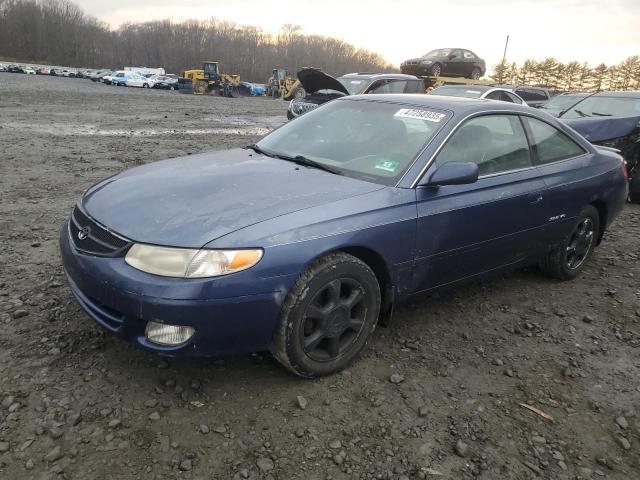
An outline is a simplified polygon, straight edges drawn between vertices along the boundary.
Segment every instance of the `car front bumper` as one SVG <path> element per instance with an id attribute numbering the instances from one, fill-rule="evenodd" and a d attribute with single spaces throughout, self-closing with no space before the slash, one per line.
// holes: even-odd
<path id="1" fill-rule="evenodd" d="M 401 73 L 410 75 L 421 76 L 429 76 L 431 73 L 431 69 L 432 65 L 412 64 L 406 65 L 401 65 Z"/>
<path id="2" fill-rule="evenodd" d="M 276 282 L 265 278 L 256 289 L 259 293 L 252 293 L 246 288 L 235 296 L 228 296 L 228 287 L 220 298 L 202 298 L 202 291 L 211 291 L 211 285 L 205 286 L 203 282 L 215 282 L 224 278 L 202 279 L 184 279 L 160 277 L 135 270 L 127 264 L 122 257 L 100 257 L 83 254 L 70 242 L 68 228 L 66 223 L 60 233 L 60 245 L 62 260 L 70 289 L 83 310 L 105 330 L 146 349 L 170 356 L 223 356 L 244 354 L 268 349 L 277 325 L 281 305 L 288 288 L 295 278 L 291 276 L 278 278 Z M 192 327 L 196 333 L 183 344 L 172 346 L 151 343 L 144 334 L 148 321 L 171 325 Z"/>

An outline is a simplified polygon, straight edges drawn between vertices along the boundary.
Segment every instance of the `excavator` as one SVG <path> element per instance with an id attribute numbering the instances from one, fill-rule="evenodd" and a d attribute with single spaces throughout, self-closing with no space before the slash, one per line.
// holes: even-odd
<path id="1" fill-rule="evenodd" d="M 297 78 L 289 76 L 287 70 L 282 68 L 273 68 L 271 77 L 266 81 L 267 89 L 266 95 L 275 98 L 280 98 L 289 101 L 295 98 L 303 98 L 305 95 L 305 91 Z"/>
<path id="2" fill-rule="evenodd" d="M 190 83 L 194 94 L 202 95 L 207 94 L 216 94 L 224 96 L 228 96 L 233 87 L 237 87 L 240 83 L 240 76 L 220 73 L 218 62 L 204 62 L 201 69 L 192 69 L 183 71 L 180 83 L 181 90 L 184 90 L 186 85 Z"/>

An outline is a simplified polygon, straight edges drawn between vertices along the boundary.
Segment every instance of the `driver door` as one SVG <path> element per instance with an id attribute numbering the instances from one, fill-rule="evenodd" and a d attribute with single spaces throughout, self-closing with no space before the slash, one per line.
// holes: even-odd
<path id="1" fill-rule="evenodd" d="M 448 75 L 455 75 L 453 76 L 461 75 L 464 64 L 462 57 L 462 51 L 459 49 L 454 49 L 449 55 L 443 66 L 443 74 Z"/>
<path id="2" fill-rule="evenodd" d="M 479 167 L 479 178 L 474 184 L 417 188 L 417 220 L 416 252 L 413 288 L 415 292 L 425 292 L 515 264 L 537 253 L 541 247 L 542 230 L 546 222 L 543 200 L 545 185 L 537 168 L 533 166 L 531 152 L 519 116 L 509 114 L 475 116 L 458 128 L 438 154 L 427 175 L 445 162 L 476 162 Z"/>

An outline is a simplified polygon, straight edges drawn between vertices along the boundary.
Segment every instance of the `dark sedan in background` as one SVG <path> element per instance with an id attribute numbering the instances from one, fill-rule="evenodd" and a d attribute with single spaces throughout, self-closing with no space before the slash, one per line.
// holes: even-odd
<path id="1" fill-rule="evenodd" d="M 432 76 L 437 77 L 441 76 L 458 77 L 463 77 L 476 80 L 483 76 L 486 72 L 486 68 L 485 61 L 469 50 L 458 48 L 442 48 L 433 50 L 421 57 L 407 60 L 401 64 L 401 72 L 407 74 L 419 76 Z"/>
<path id="2" fill-rule="evenodd" d="M 316 69 L 308 68 L 298 72 L 298 78 L 306 93 L 303 98 L 295 98 L 290 102 L 287 114 L 287 119 L 292 119 L 314 109 L 318 106 L 329 101 L 347 95 L 370 94 L 409 93 L 423 93 L 425 89 L 423 80 L 411 75 L 379 73 L 352 73 L 336 78 Z"/>
<path id="3" fill-rule="evenodd" d="M 341 370 L 360 353 L 379 321 L 389 321 L 393 305 L 519 266 L 539 263 L 543 271 L 560 280 L 572 279 L 582 271 L 607 227 L 623 209 L 627 194 L 622 157 L 610 149 L 595 147 L 554 117 L 517 104 L 424 95 L 360 95 L 340 98 L 282 126 L 249 148 L 201 154 L 143 165 L 111 177 L 88 189 L 59 233 L 62 259 L 70 287 L 80 305 L 102 328 L 148 349 L 167 355 L 226 355 L 268 350 L 286 367 L 303 378 L 329 374 Z"/>

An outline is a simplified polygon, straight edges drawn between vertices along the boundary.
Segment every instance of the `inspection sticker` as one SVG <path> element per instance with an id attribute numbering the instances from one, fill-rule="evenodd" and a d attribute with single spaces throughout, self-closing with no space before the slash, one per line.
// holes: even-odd
<path id="1" fill-rule="evenodd" d="M 396 117 L 400 117 L 420 119 L 438 123 L 444 118 L 446 117 L 446 114 L 427 110 L 409 109 L 400 109 L 393 115 Z"/>
<path id="2" fill-rule="evenodd" d="M 393 173 L 395 172 L 398 166 L 398 162 L 396 161 L 391 161 L 381 160 L 376 164 L 375 168 L 378 169 Z"/>

